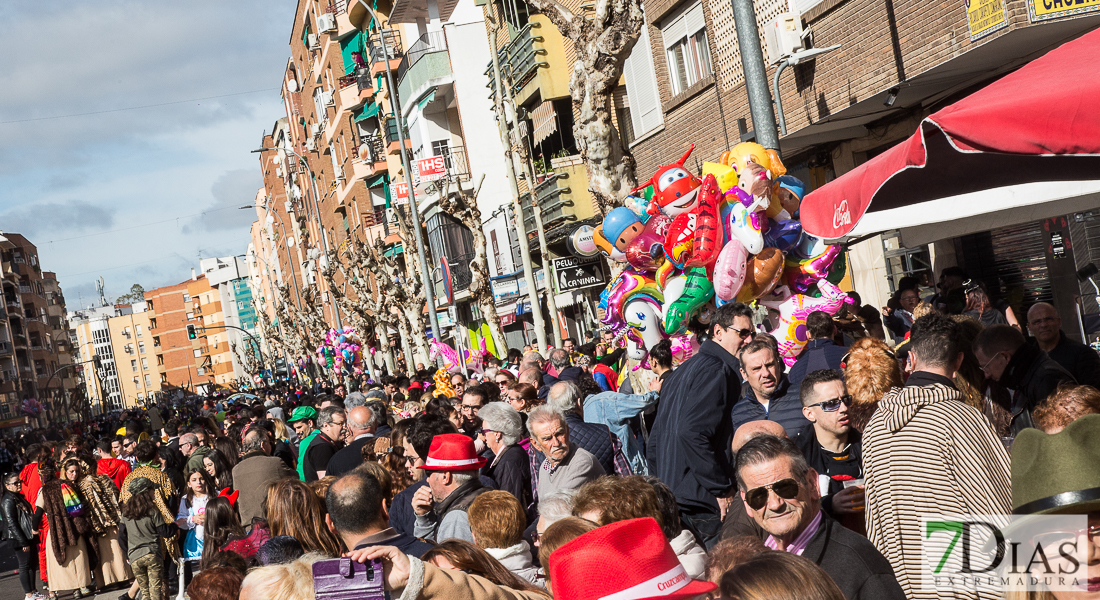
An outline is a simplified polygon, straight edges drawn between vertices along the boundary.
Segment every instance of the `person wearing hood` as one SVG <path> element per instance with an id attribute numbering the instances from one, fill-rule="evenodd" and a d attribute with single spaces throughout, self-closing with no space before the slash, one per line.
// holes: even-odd
<path id="1" fill-rule="evenodd" d="M 468 511 L 473 543 L 483 549 L 517 577 L 540 586 L 544 585 L 538 566 L 534 564 L 530 546 L 522 539 L 526 524 L 526 512 L 517 498 L 507 491 L 493 490 L 478 496 L 469 507 Z"/>
<path id="2" fill-rule="evenodd" d="M 96 445 L 96 455 L 98 459 L 96 463 L 96 474 L 105 475 L 112 481 L 117 489 L 121 489 L 124 481 L 132 470 L 129 463 L 124 460 L 113 458 L 111 452 L 111 443 L 110 439 L 104 438 Z"/>
<path id="3" fill-rule="evenodd" d="M 904 387 L 891 389 L 883 398 L 863 433 L 863 454 L 868 538 L 888 560 L 907 598 L 1001 598 L 1000 594 L 956 594 L 922 587 L 922 517 L 944 517 L 966 514 L 986 515 L 1011 514 L 1012 495 L 1008 452 L 982 412 L 967 404 L 951 378 L 965 359 L 957 323 L 935 312 L 916 320 L 911 331 L 909 359 L 913 370 Z"/>
<path id="4" fill-rule="evenodd" d="M 975 340 L 974 351 L 985 375 L 1011 392 L 1011 405 L 1006 407 L 1011 413 L 1011 431 L 1014 436 L 1024 429 L 1033 426 L 1031 411 L 1044 401 L 1064 382 L 1076 383 L 1075 378 L 1062 366 L 1050 357 L 1036 344 L 1027 342 L 1020 330 L 1008 325 L 995 325 L 982 331 Z"/>

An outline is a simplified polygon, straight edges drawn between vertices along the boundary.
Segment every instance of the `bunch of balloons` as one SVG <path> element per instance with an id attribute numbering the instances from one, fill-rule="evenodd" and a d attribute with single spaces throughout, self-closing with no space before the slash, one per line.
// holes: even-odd
<path id="1" fill-rule="evenodd" d="M 363 363 L 362 340 L 352 327 L 346 327 L 341 330 L 332 329 L 326 334 L 324 342 L 318 347 L 317 352 L 320 361 L 338 376 L 346 372 L 357 376 L 363 372 Z"/>
<path id="2" fill-rule="evenodd" d="M 807 187 L 798 179 L 789 175 L 776 152 L 746 141 L 725 152 L 717 162 L 703 162 L 702 179 L 683 167 L 694 148 L 693 144 L 676 163 L 660 167 L 649 181 L 634 190 L 624 206 L 613 209 L 595 231 L 595 243 L 611 261 L 626 263 L 622 272 L 602 293 L 600 307 L 606 312 L 602 323 L 627 341 L 628 355 L 641 361 L 656 343 L 671 337 L 677 363 L 689 357 L 699 346 L 688 331 L 708 326 L 716 308 L 728 302 L 757 302 L 779 312 L 779 325 L 774 331 L 784 361 L 790 366 L 808 341 L 804 318 L 819 309 L 835 315 L 848 299 L 836 284 L 844 276 L 844 260 L 836 261 L 842 250 L 804 232 L 796 215 Z"/>

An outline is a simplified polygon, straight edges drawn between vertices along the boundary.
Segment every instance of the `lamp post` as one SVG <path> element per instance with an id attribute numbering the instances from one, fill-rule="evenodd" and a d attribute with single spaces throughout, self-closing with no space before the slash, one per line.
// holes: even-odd
<path id="1" fill-rule="evenodd" d="M 298 305 L 301 310 L 301 304 L 300 293 L 293 266 L 289 243 L 281 217 L 279 217 L 278 222 L 283 235 L 284 243 L 287 250 L 288 260 L 291 264 L 291 273 Z M 276 222 L 272 216 L 272 212 L 265 202 L 263 207 L 267 213 L 265 220 L 265 224 L 271 224 L 266 220 L 271 219 L 271 223 Z M 239 209 L 243 209 L 256 208 L 253 204 L 239 207 Z M 271 278 L 269 273 L 268 278 L 270 283 Z M 274 296 L 274 289 L 272 291 Z"/>
<path id="2" fill-rule="evenodd" d="M 389 55 L 385 37 L 376 13 L 370 5 L 363 0 L 357 1 L 371 15 L 371 20 L 377 24 L 383 57 L 386 62 L 387 93 L 397 126 L 399 149 L 406 180 L 409 184 L 409 201 L 419 265 L 429 313 L 429 322 L 437 342 L 442 343 L 442 331 L 439 325 L 435 301 L 434 287 L 428 267 L 418 211 L 415 188 L 412 184 L 412 172 L 408 155 L 405 151 L 405 140 L 404 133 L 405 123 L 389 63 Z M 407 357 L 408 365 L 412 357 Z"/>
<path id="3" fill-rule="evenodd" d="M 300 155 L 293 150 L 285 147 L 280 147 L 270 148 L 262 147 L 251 152 L 256 153 L 272 150 L 284 152 L 295 157 L 299 163 L 305 167 L 309 176 L 310 188 L 312 195 L 314 217 L 318 231 L 322 249 L 324 253 L 323 258 L 327 262 L 329 253 L 329 247 L 323 224 L 320 219 L 318 195 L 316 188 L 316 179 L 314 173 L 306 160 Z M 336 324 L 337 329 L 342 329 L 342 326 L 339 309 L 334 299 L 331 303 Z"/>

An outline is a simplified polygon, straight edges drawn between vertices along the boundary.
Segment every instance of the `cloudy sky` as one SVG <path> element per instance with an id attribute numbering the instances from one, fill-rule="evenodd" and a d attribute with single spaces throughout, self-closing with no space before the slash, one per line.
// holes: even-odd
<path id="1" fill-rule="evenodd" d="M 95 296 L 94 279 L 104 277 L 108 297 L 118 297 L 138 282 L 148 289 L 184 280 L 201 257 L 244 255 L 255 211 L 236 209 L 252 202 L 261 180 L 255 148 L 283 112 L 278 86 L 289 52 L 288 42 L 296 5 L 295 0 L 189 0 L 185 3 L 156 0 L 67 0 L 63 2 L 0 2 L 0 90 L 0 231 L 22 233 L 38 246 L 42 267 L 57 273 L 70 309 L 90 304 Z"/>

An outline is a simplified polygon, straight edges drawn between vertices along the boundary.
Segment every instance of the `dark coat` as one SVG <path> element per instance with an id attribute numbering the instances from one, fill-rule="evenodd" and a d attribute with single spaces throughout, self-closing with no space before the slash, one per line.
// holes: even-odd
<path id="1" fill-rule="evenodd" d="M 339 476 L 351 471 L 363 463 L 362 453 L 362 448 L 368 444 L 373 449 L 376 438 L 372 436 L 366 437 L 354 440 L 344 448 L 336 452 L 327 464 L 326 472 L 326 476 L 330 475 Z"/>
<path id="2" fill-rule="evenodd" d="M 508 492 L 515 496 L 525 509 L 533 503 L 532 488 L 532 482 L 529 457 L 522 447 L 514 444 L 504 449 L 499 459 L 494 466 L 491 461 L 484 466 L 481 472 L 482 476 L 490 478 L 495 482 L 497 489 Z"/>
<path id="3" fill-rule="evenodd" d="M 612 434 L 608 426 L 600 423 L 587 423 L 577 413 L 570 411 L 565 416 L 569 431 L 570 440 L 594 455 L 603 468 L 605 473 L 610 474 L 616 473 L 614 461 L 615 457 L 615 448 L 612 438 Z"/>
<path id="4" fill-rule="evenodd" d="M 409 536 L 413 536 L 416 517 L 411 505 L 411 501 L 417 490 L 428 484 L 425 478 L 410 485 L 404 490 L 395 495 L 390 506 L 389 515 L 389 525 L 399 532 Z"/>
<path id="5" fill-rule="evenodd" d="M 1025 343 L 1013 354 L 1000 378 L 999 383 L 1012 391 L 1012 405 L 1010 409 L 1012 416 L 1011 430 L 1014 435 L 1023 429 L 1033 426 L 1030 413 L 1036 406 L 1048 398 L 1062 382 L 1075 382 L 1073 376 L 1059 364 L 1052 359 L 1034 343 Z"/>
<path id="6" fill-rule="evenodd" d="M 824 513 L 821 524 L 801 555 L 821 567 L 835 582 L 847 600 L 904 600 L 905 596 L 888 561 L 868 539 L 847 529 Z"/>
<path id="7" fill-rule="evenodd" d="M 4 495 L 0 499 L 0 513 L 4 519 L 2 524 L 6 529 L 4 539 L 10 540 L 13 546 L 17 548 L 37 544 L 38 539 L 28 539 L 20 525 L 19 511 L 24 511 L 29 518 L 28 522 L 34 523 L 33 515 L 34 510 L 26 499 L 20 493 L 13 493 L 5 489 L 2 493 Z"/>
<path id="8" fill-rule="evenodd" d="M 733 432 L 729 413 L 740 396 L 741 384 L 738 360 L 714 341 L 708 339 L 700 347 L 699 352 L 676 369 L 663 384 L 656 420 L 648 441 L 646 453 L 652 474 L 670 486 L 681 507 L 718 515 L 719 509 L 716 498 L 728 496 L 733 487 L 730 447 Z"/>
<path id="9" fill-rule="evenodd" d="M 793 390 L 784 376 L 779 386 L 776 397 L 770 400 L 767 410 L 757 399 L 754 392 L 747 382 L 742 387 L 742 398 L 733 408 L 731 414 L 732 432 L 742 425 L 751 421 L 768 420 L 776 422 L 783 426 L 789 437 L 793 439 L 810 423 L 803 414 L 801 401 L 797 390 Z"/>
<path id="10" fill-rule="evenodd" d="M 843 358 L 849 349 L 843 346 L 838 345 L 830 339 L 813 339 L 805 346 L 797 361 L 790 369 L 787 376 L 792 391 L 796 393 L 800 392 L 801 383 L 807 374 L 822 369 L 832 369 L 839 370 Z"/>
<path id="11" fill-rule="evenodd" d="M 1062 366 L 1081 384 L 1100 388 L 1100 354 L 1090 347 L 1074 340 L 1069 339 L 1064 333 L 1060 331 L 1060 339 L 1058 344 L 1048 353 L 1049 357 Z"/>

